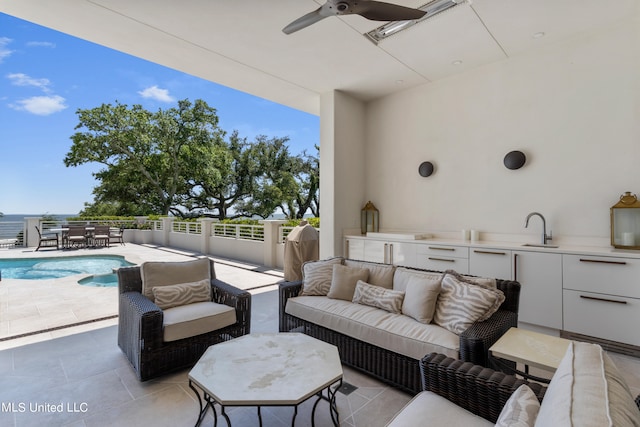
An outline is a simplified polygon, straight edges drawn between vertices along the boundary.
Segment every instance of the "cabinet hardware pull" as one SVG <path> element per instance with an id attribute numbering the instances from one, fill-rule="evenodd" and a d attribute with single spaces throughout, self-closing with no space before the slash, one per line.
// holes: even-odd
<path id="1" fill-rule="evenodd" d="M 581 257 L 580 262 L 600 263 L 609 264 L 622 265 L 626 265 L 627 263 L 628 262 L 620 261 L 614 261 L 602 260 L 586 259 L 582 259 Z"/>
<path id="2" fill-rule="evenodd" d="M 479 250 L 474 250 L 474 253 L 482 254 L 499 255 L 506 255 L 506 252 L 487 251 Z"/>
<path id="3" fill-rule="evenodd" d="M 517 268 L 518 254 L 516 253 L 517 254 L 513 254 L 513 263 L 514 277 L 514 281 L 518 281 L 518 273 Z"/>
<path id="4" fill-rule="evenodd" d="M 455 251 L 455 248 L 439 247 L 433 247 L 429 246 L 428 249 L 435 250 L 451 251 Z"/>
<path id="5" fill-rule="evenodd" d="M 452 262 L 457 262 L 453 259 L 437 258 L 432 257 L 428 257 L 429 260 L 437 261 Z"/>
<path id="6" fill-rule="evenodd" d="M 393 251 L 393 244 L 390 244 L 389 257 L 390 261 L 389 263 L 393 265 L 394 264 Z"/>
<path id="7" fill-rule="evenodd" d="M 627 304 L 627 301 L 612 300 L 610 299 L 600 298 L 582 295 L 580 295 L 580 298 L 592 300 L 607 302 L 615 303 L 620 304 Z"/>

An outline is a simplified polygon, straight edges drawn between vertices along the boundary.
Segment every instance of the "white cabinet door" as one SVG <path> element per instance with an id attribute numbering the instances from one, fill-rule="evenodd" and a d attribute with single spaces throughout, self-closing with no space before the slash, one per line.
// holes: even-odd
<path id="1" fill-rule="evenodd" d="M 364 248 L 365 244 L 365 239 L 350 238 L 346 238 L 345 241 L 345 257 L 350 259 L 359 260 L 365 260 Z"/>
<path id="2" fill-rule="evenodd" d="M 490 248 L 470 248 L 469 255 L 469 274 L 481 277 L 486 277 L 507 280 L 511 280 L 512 276 L 512 255 L 510 250 L 506 250 Z"/>
<path id="3" fill-rule="evenodd" d="M 530 252 L 524 251 L 513 251 L 514 280 L 518 281 L 521 285 L 521 290 L 519 304 L 519 321 L 556 329 L 562 329 L 562 255 L 557 253 Z"/>
<path id="4" fill-rule="evenodd" d="M 415 261 L 416 245 L 412 243 L 393 241 L 386 241 L 366 239 L 364 242 L 364 260 L 372 262 L 383 263 L 406 266 L 415 266 Z"/>

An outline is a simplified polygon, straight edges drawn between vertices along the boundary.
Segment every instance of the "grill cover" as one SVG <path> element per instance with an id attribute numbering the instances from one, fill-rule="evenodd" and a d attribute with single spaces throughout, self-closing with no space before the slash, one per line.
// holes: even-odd
<path id="1" fill-rule="evenodd" d="M 302 280 L 302 272 L 301 267 L 304 262 L 311 261 L 319 259 L 319 237 L 316 229 L 303 221 L 289 233 L 285 242 L 284 253 L 284 279 L 287 281 L 298 281 Z"/>

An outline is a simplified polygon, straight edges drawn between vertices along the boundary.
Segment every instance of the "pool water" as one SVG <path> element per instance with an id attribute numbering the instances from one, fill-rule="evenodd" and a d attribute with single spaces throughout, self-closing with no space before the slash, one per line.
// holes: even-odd
<path id="1" fill-rule="evenodd" d="M 79 274 L 104 275 L 112 276 L 114 280 L 110 280 L 117 282 L 113 273 L 115 269 L 125 266 L 134 265 L 123 258 L 125 257 L 114 255 L 92 255 L 90 256 L 56 257 L 46 258 L 4 259 L 0 259 L 0 274 L 3 279 L 55 279 Z"/>

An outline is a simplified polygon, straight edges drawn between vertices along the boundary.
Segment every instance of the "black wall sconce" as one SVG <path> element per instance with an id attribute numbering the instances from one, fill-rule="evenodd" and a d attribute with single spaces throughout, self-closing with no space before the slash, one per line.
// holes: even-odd
<path id="1" fill-rule="evenodd" d="M 516 170 L 522 167 L 526 162 L 526 157 L 524 153 L 520 151 L 511 151 L 505 155 L 504 159 L 504 163 L 505 167 L 511 170 Z"/>
<path id="2" fill-rule="evenodd" d="M 419 172 L 420 176 L 424 177 L 428 177 L 432 175 L 434 171 L 434 166 L 432 162 L 424 161 L 426 162 L 421 163 L 419 167 Z"/>

